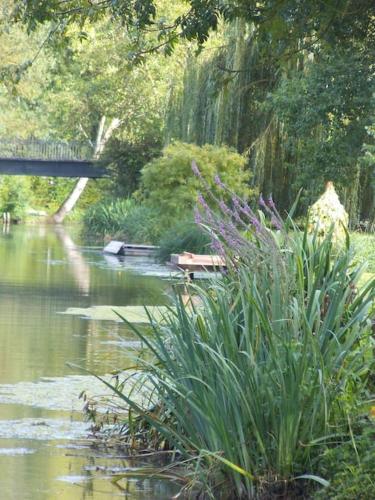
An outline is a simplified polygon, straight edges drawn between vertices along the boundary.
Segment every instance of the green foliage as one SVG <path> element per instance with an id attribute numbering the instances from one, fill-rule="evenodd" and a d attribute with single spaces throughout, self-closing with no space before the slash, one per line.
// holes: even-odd
<path id="1" fill-rule="evenodd" d="M 211 145 L 199 146 L 177 142 L 166 147 L 161 157 L 154 160 L 144 167 L 142 171 L 140 194 L 144 199 L 145 204 L 159 211 L 166 221 L 182 220 L 188 218 L 196 204 L 201 185 L 201 181 L 192 172 L 192 161 L 196 162 L 203 177 L 216 195 L 221 198 L 220 188 L 215 184 L 214 178 L 217 173 L 230 190 L 245 195 L 250 194 L 250 190 L 246 184 L 249 178 L 249 173 L 245 171 L 245 158 L 227 147 L 216 147 Z"/>
<path id="2" fill-rule="evenodd" d="M 84 231 L 87 235 L 106 236 L 119 238 L 132 243 L 155 243 L 160 237 L 163 228 L 160 224 L 158 214 L 146 207 L 137 205 L 135 201 L 131 199 L 116 199 L 114 200 L 103 200 L 89 208 L 84 212 L 83 219 Z"/>
<path id="3" fill-rule="evenodd" d="M 65 198 L 72 188 L 74 181 L 69 179 L 35 177 L 31 177 L 29 182 L 33 197 L 33 208 L 40 208 L 52 212 L 56 209 Z"/>
<path id="4" fill-rule="evenodd" d="M 351 242 L 353 246 L 356 264 L 366 265 L 366 271 L 375 275 L 375 234 L 370 234 L 356 233 L 352 232 L 350 236 Z"/>
<path id="5" fill-rule="evenodd" d="M 160 155 L 162 147 L 160 139 L 156 137 L 150 137 L 136 142 L 132 142 L 116 138 L 111 141 L 106 148 L 103 156 L 100 162 L 111 171 L 111 178 L 109 184 L 106 189 L 116 196 L 123 197 L 129 197 L 138 189 L 139 185 L 141 169 L 148 163 L 156 157 Z"/>
<path id="6" fill-rule="evenodd" d="M 298 71 L 283 79 L 279 87 L 272 95 L 272 109 L 284 126 L 284 133 L 287 137 L 285 141 L 285 153 L 290 159 L 295 174 L 294 179 L 295 186 L 309 186 L 309 197 L 314 196 L 314 191 L 320 190 L 323 183 L 332 179 L 339 188 L 341 193 L 347 196 L 342 199 L 349 205 L 350 198 L 355 196 L 353 189 L 359 189 L 358 179 L 361 174 L 359 163 L 363 144 L 366 138 L 366 126 L 370 123 L 374 102 L 372 94 L 373 76 L 370 71 L 367 57 L 360 52 L 355 52 L 352 47 L 317 55 L 317 61 L 306 65 L 304 72 Z"/>
<path id="7" fill-rule="evenodd" d="M 122 200 L 118 199 L 113 201 L 110 200 L 101 202 L 93 206 L 86 211 L 83 218 L 84 229 L 86 233 L 104 236 L 105 235 L 113 235 L 119 232 L 123 227 L 124 221 L 132 209 L 134 209 L 135 203 L 129 199 Z"/>
<path id="8" fill-rule="evenodd" d="M 211 253 L 210 238 L 198 225 L 190 221 L 180 221 L 165 232 L 158 244 L 160 247 L 158 253 L 159 260 L 163 262 L 169 261 L 170 255 L 174 253 L 181 253 L 185 251 L 200 254 L 207 254 Z"/>
<path id="9" fill-rule="evenodd" d="M 349 439 L 326 450 L 319 462 L 320 472 L 330 479 L 330 485 L 316 493 L 313 498 L 317 500 L 339 500 L 343 499 L 348 500 L 369 499 L 374 497 L 374 490 L 375 484 L 374 480 L 375 460 L 375 423 L 373 419 L 370 421 L 363 421 L 360 426 L 356 426 L 355 430 L 354 442 Z"/>
<path id="10" fill-rule="evenodd" d="M 2 176 L 0 183 L 0 213 L 9 212 L 14 219 L 21 219 L 24 217 L 26 209 L 30 203 L 31 193 L 26 179 L 22 177 Z"/>
<path id="11" fill-rule="evenodd" d="M 219 20 L 230 22 L 236 19 L 242 19 L 255 25 L 261 36 L 268 36 L 272 41 L 273 51 L 277 54 L 284 54 L 288 48 L 285 43 L 285 39 L 289 39 L 292 46 L 305 39 L 307 46 L 317 39 L 321 43 L 337 43 L 337 39 L 361 37 L 369 30 L 373 5 L 371 0 L 362 0 L 359 4 L 353 0 L 326 0 L 322 5 L 312 1 L 302 3 L 297 0 L 288 0 L 281 3 L 268 0 L 260 3 L 255 0 L 234 0 L 230 2 L 219 0 L 192 0 L 176 5 L 165 17 L 165 2 L 154 0 L 133 1 L 121 0 L 105 4 L 91 5 L 82 0 L 71 0 L 62 6 L 55 0 L 45 0 L 37 3 L 29 2 L 18 2 L 13 15 L 13 19 L 26 23 L 29 30 L 33 30 L 41 23 L 50 22 L 57 18 L 64 20 L 63 26 L 75 23 L 81 28 L 77 36 L 84 37 L 82 26 L 97 22 L 107 16 L 127 27 L 137 41 L 141 38 L 143 51 L 154 51 L 156 45 L 164 48 L 165 53 L 170 54 L 179 39 L 195 40 L 200 47 L 220 25 Z M 151 44 L 139 36 L 146 31 L 155 31 L 159 44 Z M 58 33 L 66 36 L 68 31 L 62 27 Z M 132 55 L 137 60 L 142 60 L 142 53 Z"/>
<path id="12" fill-rule="evenodd" d="M 119 235 L 123 236 L 125 240 L 133 243 L 150 244 L 156 244 L 159 240 L 164 230 L 164 227 L 160 220 L 158 212 L 155 211 L 145 206 L 140 205 L 136 205 L 133 210 L 131 210 L 124 221 L 122 229 L 119 231 Z"/>
<path id="13" fill-rule="evenodd" d="M 191 459 L 197 487 L 209 489 L 213 498 L 217 497 L 217 484 L 223 498 L 241 498 L 284 491 L 289 482 L 293 485 L 298 477 L 317 480 L 316 458 L 334 435 L 348 433 L 347 414 L 357 407 L 357 401 L 374 360 L 366 356 L 371 343 L 370 307 L 375 297 L 375 281 L 354 293 L 361 274 L 359 270 L 350 268 L 350 254 L 343 252 L 333 259 L 330 236 L 320 243 L 317 237 L 286 227 L 275 233 L 262 226 L 243 247 L 242 254 L 227 278 L 212 282 L 208 289 L 190 284 L 192 302 L 187 307 L 181 297 L 177 297 L 174 306 L 160 324 L 152 322 L 153 337 L 145 337 L 140 330 L 134 329 L 154 356 L 154 363 L 139 358 L 140 367 L 145 373 L 140 384 L 152 393 L 151 401 L 142 406 L 138 399 L 122 394 L 120 386 L 111 387 L 130 407 L 133 421 L 137 414 L 150 427 L 150 439 L 154 439 L 155 432 L 182 454 L 182 459 Z"/>

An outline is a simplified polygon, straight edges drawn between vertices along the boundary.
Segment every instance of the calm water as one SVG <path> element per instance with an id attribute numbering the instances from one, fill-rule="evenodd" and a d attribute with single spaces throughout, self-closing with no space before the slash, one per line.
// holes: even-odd
<path id="1" fill-rule="evenodd" d="M 115 487 L 107 478 L 108 471 L 119 471 L 139 464 L 91 448 L 85 441 L 89 425 L 83 421 L 81 412 L 82 402 L 77 397 L 83 389 L 92 394 L 106 392 L 100 383 L 80 370 L 69 367 L 67 361 L 101 374 L 129 365 L 131 354 L 137 346 L 137 340 L 123 324 L 112 321 L 94 321 L 74 316 L 58 314 L 70 307 L 89 307 L 95 305 L 158 305 L 166 302 L 167 281 L 151 275 L 160 273 L 164 270 L 148 261 L 142 262 L 133 258 L 121 263 L 115 258 L 105 258 L 98 249 L 87 246 L 66 229 L 49 227 L 14 227 L 0 233 L 0 492 L 0 499 L 91 499 L 99 500 L 107 498 L 148 499 L 168 499 L 176 489 L 171 485 L 151 478 L 141 481 L 134 479 Z"/>

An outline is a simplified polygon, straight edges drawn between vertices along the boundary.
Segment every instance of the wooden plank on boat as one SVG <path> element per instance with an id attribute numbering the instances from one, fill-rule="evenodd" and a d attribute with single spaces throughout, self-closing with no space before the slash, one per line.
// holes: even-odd
<path id="1" fill-rule="evenodd" d="M 123 250 L 124 244 L 124 242 L 118 241 L 111 241 L 111 242 L 107 244 L 103 250 L 104 253 L 108 253 L 116 255 L 120 255 Z"/>
<path id="2" fill-rule="evenodd" d="M 184 270 L 194 271 L 199 270 L 211 270 L 226 267 L 225 261 L 222 256 L 214 255 L 202 255 L 194 254 L 189 252 L 185 252 L 181 254 L 172 254 L 170 262 L 174 266 Z"/>
<path id="3" fill-rule="evenodd" d="M 127 244 L 123 242 L 119 241 L 111 241 L 103 250 L 104 253 L 108 253 L 116 255 L 135 256 L 151 256 L 155 254 L 159 247 L 150 245 L 136 244 Z"/>

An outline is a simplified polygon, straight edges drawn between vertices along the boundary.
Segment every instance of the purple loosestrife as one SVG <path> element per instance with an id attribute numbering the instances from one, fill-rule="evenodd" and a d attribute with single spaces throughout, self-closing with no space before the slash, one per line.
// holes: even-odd
<path id="1" fill-rule="evenodd" d="M 276 229 L 281 230 L 282 228 L 282 224 L 278 218 L 273 214 L 272 213 L 271 219 L 271 223 Z"/>
<path id="2" fill-rule="evenodd" d="M 223 200 L 220 200 L 219 205 L 220 210 L 224 213 L 223 214 L 231 216 L 233 215 L 233 213 L 226 204 Z"/>
<path id="3" fill-rule="evenodd" d="M 199 178 L 204 191 L 204 196 L 200 193 L 198 197 L 198 206 L 195 211 L 195 220 L 197 224 L 203 225 L 210 234 L 212 240 L 211 245 L 214 252 L 226 258 L 227 262 L 232 264 L 235 270 L 239 261 L 247 262 L 249 265 L 266 260 L 272 255 L 277 254 L 278 249 L 274 233 L 267 228 L 262 217 L 258 217 L 249 204 L 227 188 L 218 175 L 214 176 L 214 182 L 224 192 L 222 198 L 218 197 L 202 177 L 194 161 L 192 165 L 194 173 Z M 262 194 L 259 199 L 259 204 L 265 213 L 269 217 L 271 226 L 279 230 L 283 229 L 283 223 L 271 196 L 264 200 Z M 224 194 L 229 198 L 230 202 L 226 203 Z M 214 208 L 209 208 L 208 201 Z"/>
<path id="4" fill-rule="evenodd" d="M 216 176 L 215 174 L 214 180 L 215 184 L 221 188 L 222 189 L 226 190 L 226 186 L 224 184 L 221 180 L 218 174 Z"/>
<path id="5" fill-rule="evenodd" d="M 267 206 L 263 198 L 262 194 L 260 194 L 259 199 L 259 206 L 263 208 L 267 208 Z"/>
<path id="6" fill-rule="evenodd" d="M 259 206 L 262 208 L 272 217 L 273 213 L 271 209 L 270 210 L 269 201 L 269 197 L 266 203 L 261 193 L 259 200 Z"/>
<path id="7" fill-rule="evenodd" d="M 200 171 L 195 161 L 193 159 L 191 167 L 193 172 L 196 177 L 201 178 L 202 176 Z"/>
<path id="8" fill-rule="evenodd" d="M 208 205 L 205 199 L 201 193 L 199 193 L 197 199 L 200 206 L 206 210 L 210 210 L 209 209 Z"/>
<path id="9" fill-rule="evenodd" d="M 202 215 L 198 208 L 196 206 L 194 209 L 194 219 L 195 223 L 199 225 L 203 223 Z"/>
<path id="10" fill-rule="evenodd" d="M 273 210 L 277 209 L 276 208 L 275 204 L 273 200 L 272 195 L 270 195 L 267 201 L 267 205 Z"/>
<path id="11" fill-rule="evenodd" d="M 220 241 L 215 238 L 212 239 L 211 246 L 212 250 L 214 250 L 218 255 L 223 256 L 225 255 L 225 250 L 223 245 Z"/>
<path id="12" fill-rule="evenodd" d="M 250 217 L 250 222 L 254 227 L 256 232 L 261 232 L 262 227 L 261 223 L 257 217 L 253 216 Z"/>

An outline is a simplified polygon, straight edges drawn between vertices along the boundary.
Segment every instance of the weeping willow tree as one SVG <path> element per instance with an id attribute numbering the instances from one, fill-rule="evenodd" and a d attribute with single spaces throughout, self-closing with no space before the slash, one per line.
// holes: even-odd
<path id="1" fill-rule="evenodd" d="M 166 124 L 167 141 L 177 138 L 184 141 L 198 143 L 227 144 L 247 155 L 249 168 L 253 171 L 252 181 L 257 189 L 265 195 L 272 193 L 281 209 L 287 209 L 300 189 L 304 188 L 301 201 L 301 211 L 305 210 L 321 191 L 327 181 L 334 180 L 341 198 L 349 213 L 352 221 L 374 217 L 374 190 L 371 180 L 372 172 L 369 166 L 363 167 L 361 158 L 374 103 L 372 93 L 374 79 L 371 73 L 371 54 L 358 46 L 343 46 L 339 48 L 315 47 L 310 50 L 299 50 L 299 43 L 294 40 L 288 50 L 291 56 L 282 60 L 273 57 L 274 44 L 265 34 L 261 34 L 251 25 L 243 20 L 237 20 L 218 34 L 198 57 L 193 54 L 187 57 L 183 86 L 171 93 L 170 106 Z"/>

